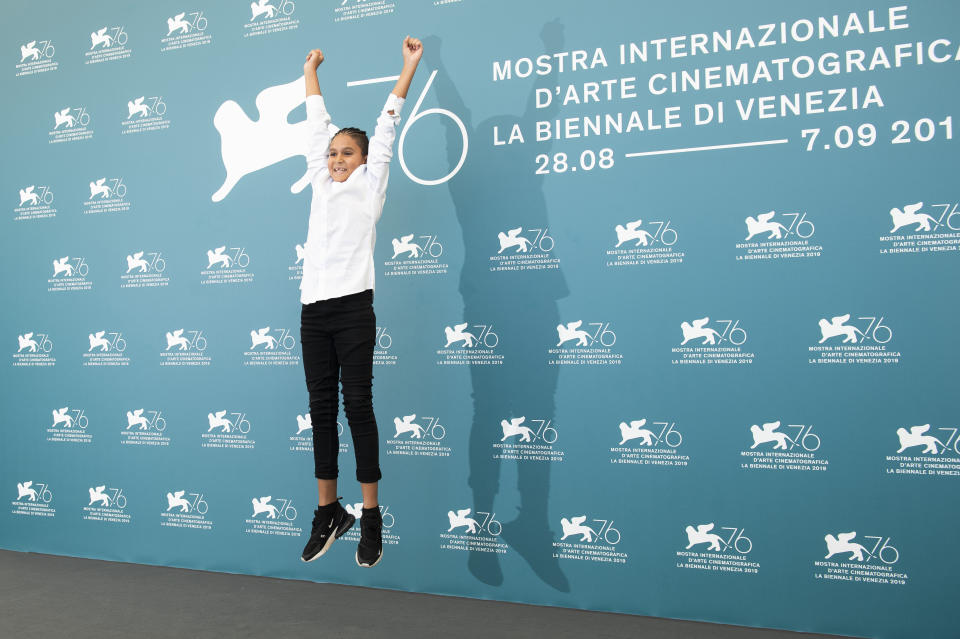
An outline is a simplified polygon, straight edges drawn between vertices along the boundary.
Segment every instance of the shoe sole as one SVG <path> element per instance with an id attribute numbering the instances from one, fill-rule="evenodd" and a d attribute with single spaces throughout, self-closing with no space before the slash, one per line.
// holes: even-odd
<path id="1" fill-rule="evenodd" d="M 364 564 L 360 562 L 359 557 L 359 552 L 355 553 L 355 558 L 357 565 L 361 567 L 370 568 L 374 567 L 378 565 L 382 559 L 383 555 L 383 550 L 381 549 L 380 555 L 377 559 L 373 564 Z"/>
<path id="2" fill-rule="evenodd" d="M 330 536 L 325 544 L 320 550 L 319 552 L 309 559 L 305 559 L 301 557 L 301 561 L 308 563 L 317 559 L 326 553 L 332 545 L 335 540 L 339 538 L 349 530 L 354 525 L 356 518 L 352 515 L 348 514 L 345 518 L 343 523 L 338 527 L 334 535 Z"/>

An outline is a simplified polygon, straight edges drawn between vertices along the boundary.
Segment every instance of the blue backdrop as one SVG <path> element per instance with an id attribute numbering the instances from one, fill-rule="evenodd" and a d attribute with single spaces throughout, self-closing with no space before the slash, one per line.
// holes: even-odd
<path id="1" fill-rule="evenodd" d="M 955 387 L 957 250 L 960 244 L 955 126 L 960 9 L 950 2 L 632 3 L 370 0 L 260 3 L 26 3 L 8 8 L 2 29 L 10 66 L 3 76 L 4 202 L 0 237 L 7 371 L 3 378 L 0 546 L 13 549 L 730 623 L 878 637 L 953 636 L 958 561 L 951 550 L 960 459 Z M 400 43 L 406 33 L 422 37 L 426 51 L 408 98 L 377 246 L 375 406 L 382 436 L 385 561 L 373 572 L 356 568 L 350 542 L 311 565 L 298 561 L 316 498 L 299 340 L 298 285 L 309 203 L 304 161 L 302 61 L 310 47 L 325 50 L 319 80 L 335 123 L 370 128 L 401 64 Z M 351 507 L 359 501 L 349 436 L 341 444 L 342 493 Z"/>

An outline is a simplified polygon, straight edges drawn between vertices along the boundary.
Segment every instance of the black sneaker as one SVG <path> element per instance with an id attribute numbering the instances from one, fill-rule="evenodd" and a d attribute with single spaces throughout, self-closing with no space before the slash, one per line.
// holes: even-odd
<path id="1" fill-rule="evenodd" d="M 339 500 L 328 505 L 316 508 L 313 520 L 311 535 L 302 553 L 301 559 L 305 562 L 312 561 L 323 555 L 330 547 L 336 539 L 340 537 L 350 529 L 355 522 L 355 517 L 347 512 L 340 504 Z"/>
<path id="2" fill-rule="evenodd" d="M 379 507 L 363 508 L 360 522 L 361 530 L 361 537 L 357 547 L 356 558 L 357 564 L 362 567 L 374 567 L 379 563 L 382 557 L 382 519 Z"/>

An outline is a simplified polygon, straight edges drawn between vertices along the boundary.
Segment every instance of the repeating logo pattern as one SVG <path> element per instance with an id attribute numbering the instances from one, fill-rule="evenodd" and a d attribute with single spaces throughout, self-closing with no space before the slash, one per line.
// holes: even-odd
<path id="1" fill-rule="evenodd" d="M 89 367 L 108 366 L 129 366 L 131 362 L 130 358 L 125 353 L 128 345 L 121 331 L 100 330 L 88 334 L 89 347 L 83 355 L 83 366 Z"/>
<path id="2" fill-rule="evenodd" d="M 367 19 L 375 16 L 388 15 L 394 13 L 396 6 L 396 0 L 343 0 L 333 9 L 334 22 L 342 22 Z"/>
<path id="3" fill-rule="evenodd" d="M 17 498 L 11 502 L 11 513 L 15 515 L 43 517 L 54 517 L 57 511 L 53 505 L 53 494 L 48 483 L 30 480 L 31 481 L 17 482 Z"/>
<path id="4" fill-rule="evenodd" d="M 523 227 L 518 227 L 497 233 L 498 249 L 490 258 L 490 272 L 497 272 L 560 269 L 560 260 L 552 255 L 556 243 L 553 237 L 548 234 L 549 228 L 530 228 L 525 231 Z"/>
<path id="5" fill-rule="evenodd" d="M 89 420 L 83 408 L 64 406 L 64 407 L 52 409 L 52 422 L 46 428 L 46 440 L 52 442 L 58 442 L 88 444 L 92 442 L 94 435 L 88 430 Z"/>
<path id="6" fill-rule="evenodd" d="M 621 531 L 614 527 L 613 519 L 588 518 L 586 514 L 560 518 L 562 533 L 559 541 L 553 543 L 553 556 L 558 559 L 567 559 L 616 564 L 625 564 L 629 558 L 628 553 L 618 550 L 618 545 L 622 540 Z"/>
<path id="7" fill-rule="evenodd" d="M 745 218 L 746 236 L 742 242 L 736 244 L 736 261 L 800 259 L 819 258 L 823 252 L 823 246 L 814 243 L 815 225 L 805 212 L 791 212 L 778 214 L 775 210 Z"/>
<path id="8" fill-rule="evenodd" d="M 163 52 L 208 45 L 212 43 L 212 36 L 206 31 L 209 25 L 208 20 L 205 16 L 203 11 L 184 11 L 166 19 L 166 35 L 161 38 L 161 52 Z"/>
<path id="9" fill-rule="evenodd" d="M 855 316 L 848 314 L 818 319 L 819 338 L 816 344 L 808 347 L 808 363 L 815 365 L 894 365 L 899 363 L 902 356 L 890 343 L 894 336 L 893 330 L 885 321 L 885 317 L 880 315 L 868 316 Z"/>
<path id="10" fill-rule="evenodd" d="M 243 532 L 247 534 L 255 534 L 300 537 L 303 531 L 296 524 L 298 512 L 293 503 L 292 499 L 268 495 L 251 498 L 252 514 L 244 520 L 245 526 Z"/>
<path id="11" fill-rule="evenodd" d="M 564 460 L 564 451 L 557 443 L 559 432 L 552 419 L 528 419 L 524 416 L 502 419 L 496 433 L 499 437 L 492 445 L 494 459 L 509 459 L 521 462 L 560 462 Z"/>
<path id="12" fill-rule="evenodd" d="M 224 409 L 211 412 L 207 414 L 205 426 L 201 433 L 202 448 L 215 449 L 254 449 L 256 441 L 250 436 L 252 426 L 251 421 L 244 412 L 230 412 Z"/>
<path id="13" fill-rule="evenodd" d="M 244 247 L 230 247 L 223 245 L 206 251 L 206 266 L 201 272 L 201 284 L 208 285 L 231 284 L 245 284 L 254 281 L 254 274 L 250 268 L 250 257 Z"/>
<path id="14" fill-rule="evenodd" d="M 618 443 L 610 448 L 611 463 L 650 466 L 673 467 L 687 467 L 690 463 L 690 456 L 683 453 L 684 436 L 674 421 L 652 421 L 648 422 L 647 418 L 620 422 L 618 429 Z"/>
<path id="15" fill-rule="evenodd" d="M 53 205 L 54 201 L 54 192 L 48 185 L 32 184 L 19 189 L 19 203 L 14 209 L 14 221 L 51 218 L 56 216 L 57 210 Z"/>
<path id="16" fill-rule="evenodd" d="M 48 134 L 48 144 L 79 141 L 91 139 L 95 133 L 91 126 L 91 115 L 84 106 L 75 107 L 67 105 L 52 113 L 52 127 Z"/>
<path id="17" fill-rule="evenodd" d="M 934 477 L 960 477 L 960 427 L 933 427 L 927 424 L 896 428 L 896 440 L 897 447 L 895 454 L 886 456 L 886 474 Z"/>
<path id="18" fill-rule="evenodd" d="M 296 3 L 292 0 L 256 0 L 249 5 L 250 11 L 249 21 L 244 26 L 244 37 L 253 37 L 292 30 L 299 28 L 299 19 L 295 18 Z"/>
<path id="19" fill-rule="evenodd" d="M 56 48 L 51 40 L 32 40 L 20 45 L 20 56 L 19 61 L 16 65 L 16 77 L 19 77 L 57 70 L 60 64 L 54 59 Z"/>
<path id="20" fill-rule="evenodd" d="M 127 117 L 121 120 L 121 134 L 123 135 L 170 129 L 170 120 L 166 118 L 167 106 L 162 96 L 151 96 L 141 95 L 127 101 Z"/>
<path id="21" fill-rule="evenodd" d="M 92 280 L 88 279 L 89 271 L 89 266 L 84 257 L 66 255 L 52 260 L 52 276 L 47 279 L 48 287 L 48 292 L 78 291 L 92 290 L 93 285 Z"/>
<path id="22" fill-rule="evenodd" d="M 391 239 L 392 256 L 384 262 L 384 275 L 388 277 L 394 276 L 402 277 L 446 275 L 450 266 L 446 263 L 439 262 L 445 248 L 437 235 L 419 235 L 412 233 Z"/>
<path id="23" fill-rule="evenodd" d="M 740 469 L 759 470 L 816 472 L 826 471 L 830 461 L 818 455 L 823 440 L 811 424 L 787 424 L 782 428 L 781 420 L 750 426 L 750 438 L 752 442 L 749 449 L 740 450 Z"/>
<path id="24" fill-rule="evenodd" d="M 644 222 L 642 218 L 615 225 L 616 245 L 606 251 L 606 267 L 624 267 L 682 263 L 686 254 L 677 247 L 679 236 L 670 219 Z"/>
<path id="25" fill-rule="evenodd" d="M 901 206 L 896 206 L 890 209 L 889 215 L 891 226 L 887 232 L 880 237 L 881 246 L 880 253 L 892 255 L 902 254 L 939 253 L 952 253 L 960 250 L 960 202 L 925 205 L 922 200 Z"/>
<path id="26" fill-rule="evenodd" d="M 140 408 L 125 411 L 124 426 L 121 431 L 121 444 L 137 446 L 155 446 L 159 447 L 170 446 L 170 437 L 165 434 L 167 423 L 161 410 L 149 410 Z"/>
<path id="27" fill-rule="evenodd" d="M 12 365 L 16 367 L 55 366 L 57 360 L 53 354 L 54 342 L 47 333 L 30 331 L 17 335 L 17 349 L 12 354 L 13 361 Z"/>
<path id="28" fill-rule="evenodd" d="M 747 536 L 744 528 L 736 526 L 716 526 L 714 522 L 702 524 L 688 525 L 684 528 L 686 543 L 682 550 L 676 552 L 676 568 L 697 570 L 753 574 L 759 573 L 760 564 L 752 559 L 753 541 Z"/>
<path id="29" fill-rule="evenodd" d="M 89 182 L 89 196 L 82 203 L 84 214 L 115 213 L 124 213 L 129 211 L 131 207 L 131 201 L 126 199 L 127 187 L 122 177 L 100 177 Z"/>
<path id="30" fill-rule="evenodd" d="M 481 552 L 497 554 L 507 554 L 508 546 L 499 539 L 504 526 L 496 518 L 496 513 L 479 511 L 474 512 L 471 507 L 448 511 L 447 516 L 448 527 L 440 535 L 441 540 L 440 549 L 445 550 L 468 552 Z"/>
<path id="31" fill-rule="evenodd" d="M 166 260 L 161 251 L 145 251 L 141 250 L 126 255 L 125 262 L 125 268 L 121 275 L 121 281 L 120 288 L 156 288 L 169 286 L 170 278 L 164 274 L 167 265 Z"/>
<path id="32" fill-rule="evenodd" d="M 437 365 L 502 365 L 505 357 L 498 349 L 500 337 L 495 331 L 493 324 L 472 324 L 468 322 L 443 327 L 444 343 L 443 348 L 437 350 Z"/>
<path id="33" fill-rule="evenodd" d="M 104 26 L 90 33 L 91 47 L 84 53 L 85 59 L 84 64 L 96 64 L 104 62 L 128 59 L 132 54 L 132 49 L 128 47 L 129 37 L 123 25 L 118 26 Z"/>
<path id="34" fill-rule="evenodd" d="M 416 413 L 392 418 L 394 435 L 386 440 L 386 454 L 394 456 L 425 457 L 450 457 L 452 451 L 451 447 L 443 444 L 448 431 L 438 417 L 424 415 L 419 417 Z M 388 431 L 386 424 L 382 430 Z"/>
<path id="35" fill-rule="evenodd" d="M 296 344 L 296 339 L 291 329 L 266 326 L 250 330 L 250 348 L 243 353 L 243 366 L 299 366 L 300 358 L 294 351 Z"/>
<path id="36" fill-rule="evenodd" d="M 131 514 L 127 511 L 128 501 L 123 489 L 104 484 L 88 488 L 89 500 L 88 505 L 83 506 L 83 520 L 120 524 L 131 524 Z"/>
<path id="37" fill-rule="evenodd" d="M 710 321 L 710 316 L 681 322 L 680 327 L 682 338 L 678 346 L 672 347 L 672 364 L 687 366 L 705 366 L 728 365 L 739 366 L 752 364 L 756 356 L 746 346 L 748 333 L 740 324 L 740 319 L 725 319 Z"/>
<path id="38" fill-rule="evenodd" d="M 882 535 L 863 535 L 858 538 L 857 531 L 829 533 L 824 536 L 826 554 L 822 560 L 814 561 L 814 578 L 823 580 L 888 585 L 906 585 L 910 577 L 898 566 L 901 559 L 900 552 L 893 544 L 891 537 Z"/>
<path id="39" fill-rule="evenodd" d="M 212 358 L 207 354 L 208 342 L 203 330 L 180 328 L 165 332 L 165 347 L 160 350 L 160 366 L 207 366 L 211 364 Z"/>
<path id="40" fill-rule="evenodd" d="M 185 490 L 172 491 L 165 494 L 165 505 L 160 514 L 160 526 L 165 527 L 199 530 L 213 530 L 213 523 L 207 516 L 209 509 L 209 505 L 202 492 L 192 492 Z"/>
<path id="41" fill-rule="evenodd" d="M 547 350 L 548 364 L 564 366 L 575 365 L 609 365 L 616 366 L 622 364 L 623 354 L 613 349 L 617 341 L 617 335 L 609 322 L 588 322 L 585 326 L 582 319 L 564 324 L 560 324 L 555 327 L 558 341 L 556 347 Z"/>

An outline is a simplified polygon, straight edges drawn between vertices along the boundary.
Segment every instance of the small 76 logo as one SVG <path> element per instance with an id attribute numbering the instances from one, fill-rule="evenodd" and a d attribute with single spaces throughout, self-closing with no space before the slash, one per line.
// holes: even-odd
<path id="1" fill-rule="evenodd" d="M 166 494 L 168 505 L 166 512 L 178 507 L 180 513 L 196 513 L 202 515 L 208 513 L 208 503 L 205 501 L 202 493 L 188 493 L 184 490 Z M 185 497 L 186 494 L 189 498 Z"/>

